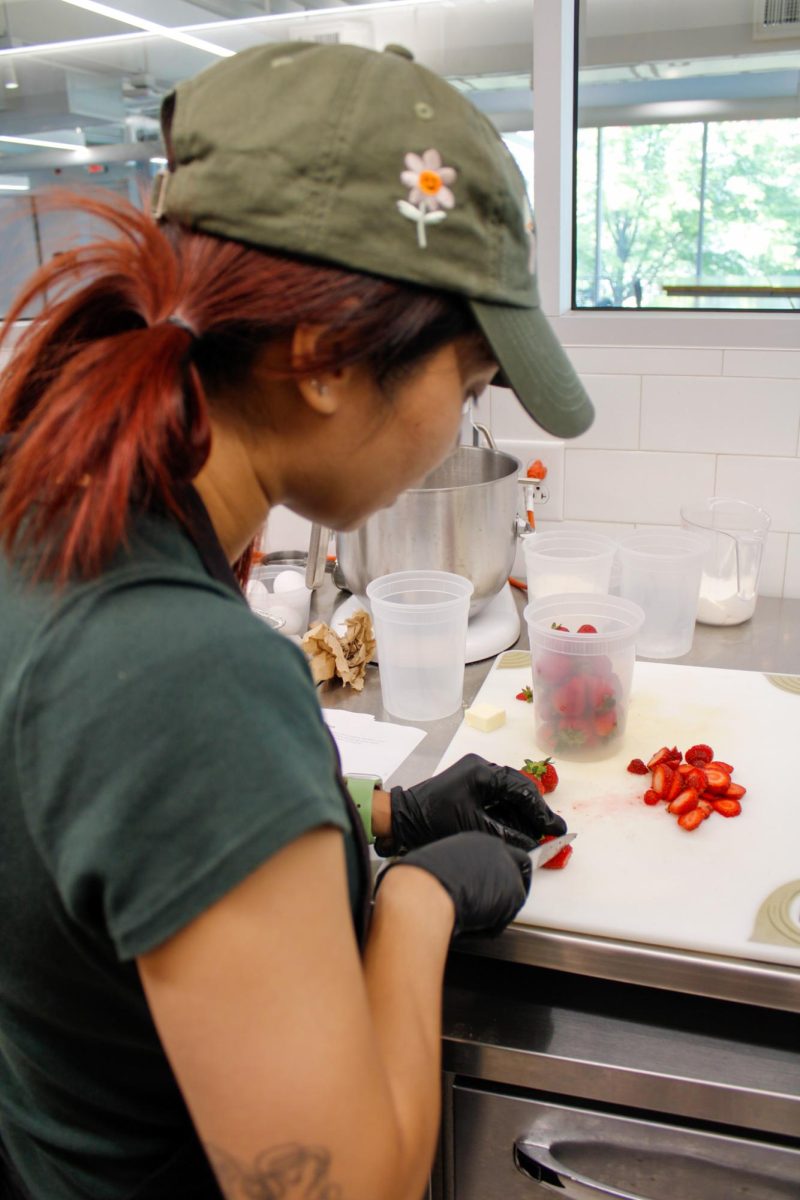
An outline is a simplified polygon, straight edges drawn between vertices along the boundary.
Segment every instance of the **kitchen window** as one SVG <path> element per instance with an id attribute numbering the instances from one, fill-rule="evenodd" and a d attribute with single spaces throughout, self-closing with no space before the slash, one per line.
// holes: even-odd
<path id="1" fill-rule="evenodd" d="M 575 164 L 574 308 L 684 308 L 793 310 L 800 308 L 800 123 L 797 98 L 800 87 L 800 6 L 775 0 L 735 0 L 699 5 L 678 0 L 667 7 L 637 0 L 586 0 L 579 6 Z"/>

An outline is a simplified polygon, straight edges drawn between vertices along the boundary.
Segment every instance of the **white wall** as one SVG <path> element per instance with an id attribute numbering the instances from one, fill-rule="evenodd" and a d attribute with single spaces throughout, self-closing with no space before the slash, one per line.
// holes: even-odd
<path id="1" fill-rule="evenodd" d="M 571 345 L 567 349 L 596 407 L 596 420 L 589 432 L 565 444 L 564 521 L 591 525 L 614 536 L 631 530 L 636 525 L 677 525 L 682 502 L 717 495 L 740 498 L 765 507 L 772 518 L 760 590 L 765 595 L 800 598 L 800 351 L 671 347 Z M 538 430 L 509 391 L 493 389 L 485 415 L 496 438 L 519 440 L 549 437 Z"/>

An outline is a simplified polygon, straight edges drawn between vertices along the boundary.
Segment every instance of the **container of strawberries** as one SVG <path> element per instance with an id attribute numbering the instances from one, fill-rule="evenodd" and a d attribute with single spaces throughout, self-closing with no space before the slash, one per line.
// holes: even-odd
<path id="1" fill-rule="evenodd" d="M 605 594 L 570 594 L 546 596 L 526 606 L 524 615 L 528 626 L 532 663 L 535 732 L 538 745 L 548 753 L 571 759 L 597 760 L 614 754 L 624 732 L 634 671 L 636 637 L 646 614 L 632 601 Z"/>

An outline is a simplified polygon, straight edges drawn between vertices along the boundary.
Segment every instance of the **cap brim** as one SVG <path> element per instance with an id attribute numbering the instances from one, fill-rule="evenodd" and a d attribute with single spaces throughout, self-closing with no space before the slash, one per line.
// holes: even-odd
<path id="1" fill-rule="evenodd" d="M 512 389 L 523 406 L 541 427 L 555 436 L 567 438 L 575 437 L 588 429 L 594 419 L 594 408 L 573 367 L 540 309 L 515 307 L 470 299 L 470 307 L 499 364 L 501 377 L 497 382 Z"/>

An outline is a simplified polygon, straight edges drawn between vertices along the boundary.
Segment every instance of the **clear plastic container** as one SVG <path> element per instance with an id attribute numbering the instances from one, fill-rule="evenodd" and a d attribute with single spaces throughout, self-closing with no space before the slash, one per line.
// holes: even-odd
<path id="1" fill-rule="evenodd" d="M 280 620 L 279 629 L 286 635 L 300 637 L 308 628 L 311 592 L 305 585 L 304 569 L 279 563 L 268 563 L 253 568 L 246 590 L 246 597 L 252 610 L 271 624 Z"/>
<path id="2" fill-rule="evenodd" d="M 529 600 L 546 596 L 570 593 L 608 593 L 616 548 L 616 542 L 605 535 L 584 530 L 567 528 L 562 530 L 537 532 L 523 539 L 523 552 L 525 560 Z"/>
<path id="3" fill-rule="evenodd" d="M 742 623 L 752 616 L 756 605 L 763 554 L 771 519 L 764 509 L 742 500 L 713 497 L 681 508 L 681 515 L 684 526 L 702 537 L 706 547 L 696 620 L 709 625 L 733 625 Z"/>
<path id="4" fill-rule="evenodd" d="M 381 688 L 384 708 L 392 716 L 411 721 L 432 721 L 455 714 L 462 706 L 468 615 L 473 585 L 468 579 L 452 573 L 431 570 L 397 572 L 379 577 L 368 584 L 366 590 L 371 609 L 377 645 Z"/>
<path id="5" fill-rule="evenodd" d="M 666 528 L 662 530 L 641 530 L 622 539 L 619 548 L 619 594 L 641 606 L 645 614 L 645 621 L 637 641 L 637 654 L 641 657 L 656 659 L 673 659 L 687 654 L 692 647 L 705 547 L 701 538 L 690 532 L 677 528 Z"/>
<path id="6" fill-rule="evenodd" d="M 636 654 L 636 639 L 646 616 L 637 604 L 615 596 L 583 593 L 546 597 L 527 605 L 525 612 L 531 650 L 536 742 L 543 753 L 565 759 L 596 760 L 615 754 L 626 725 Z M 596 632 L 577 632 L 584 625 L 593 626 Z"/>

